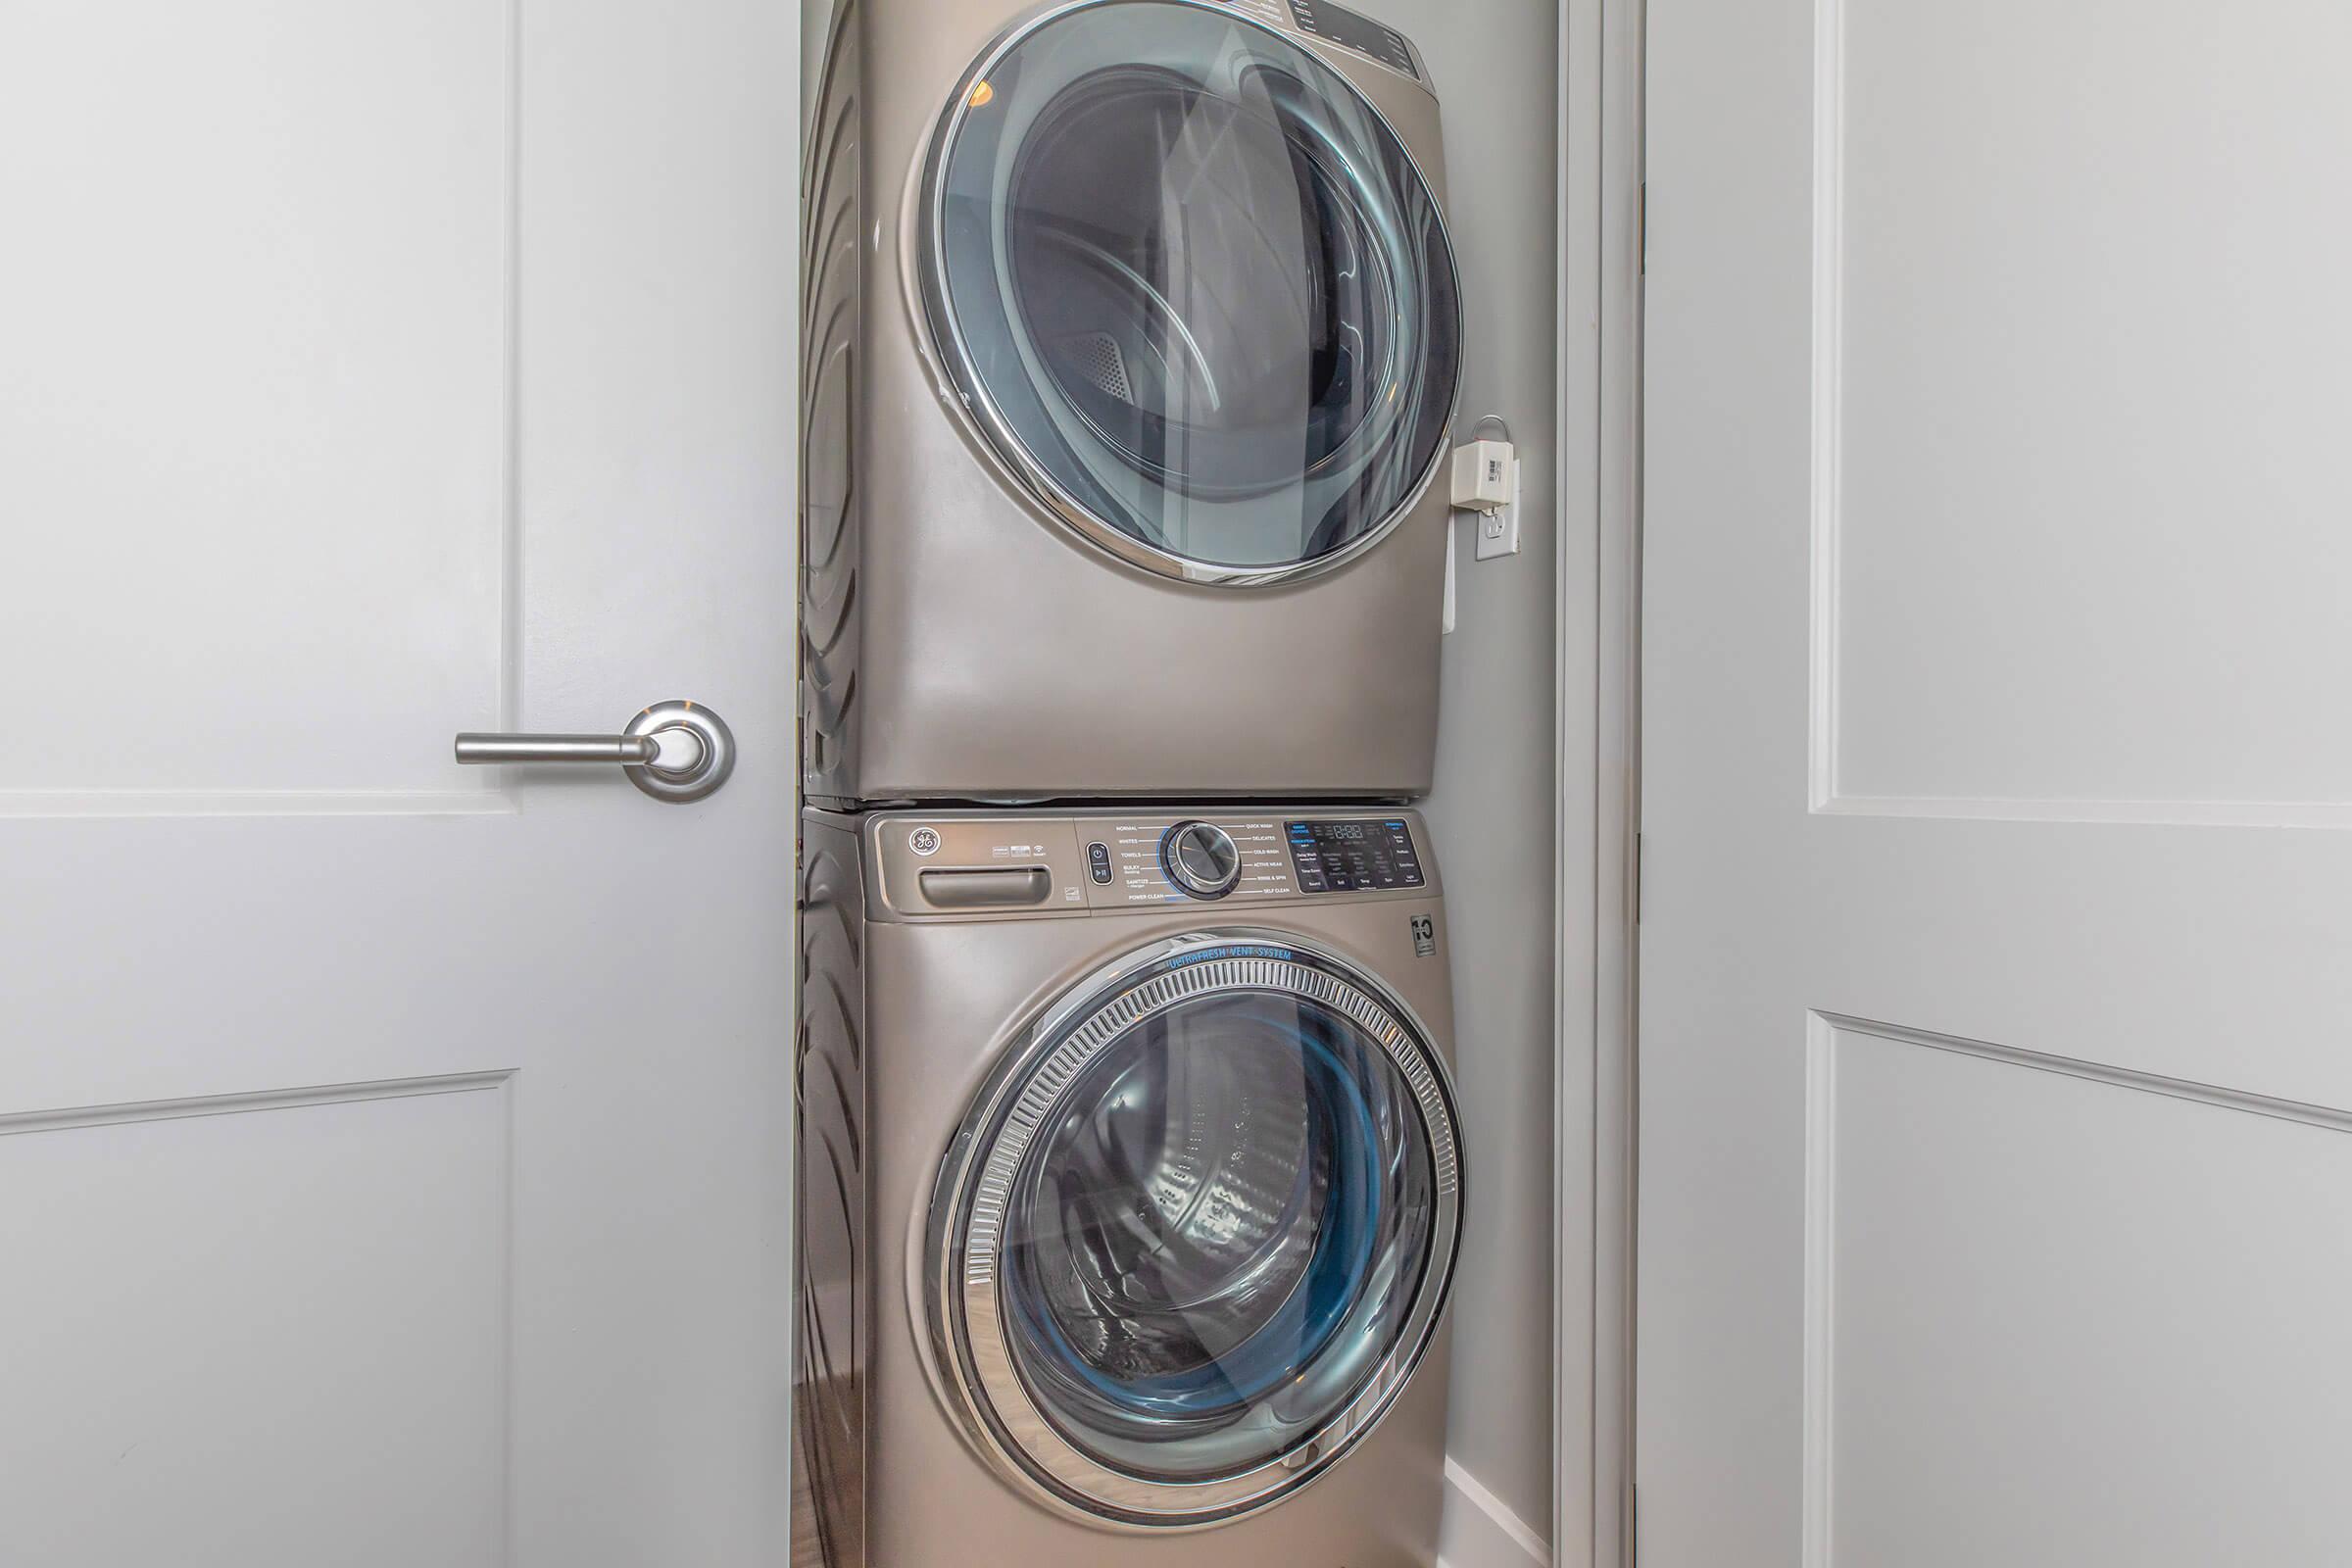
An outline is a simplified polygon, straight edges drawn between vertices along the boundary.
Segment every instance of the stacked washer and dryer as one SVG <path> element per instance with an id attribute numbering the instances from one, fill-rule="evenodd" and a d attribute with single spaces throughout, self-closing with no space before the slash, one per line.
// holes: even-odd
<path id="1" fill-rule="evenodd" d="M 1428 1568 L 1434 1557 L 1444 1451 L 1446 1299 L 1462 1230 L 1463 1162 L 1449 1081 L 1451 1012 L 1438 870 L 1413 801 L 1432 780 L 1447 497 L 1431 486 L 1447 450 L 1462 350 L 1457 279 L 1440 210 L 1439 108 L 1409 40 L 1324 0 L 846 0 L 813 117 L 806 205 L 802 952 L 796 1488 L 823 1568 L 1100 1568 L 1100 1564 Z"/>

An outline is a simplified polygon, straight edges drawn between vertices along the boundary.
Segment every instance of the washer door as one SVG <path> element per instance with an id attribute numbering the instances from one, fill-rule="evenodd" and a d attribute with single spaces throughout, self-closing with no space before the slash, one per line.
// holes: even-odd
<path id="1" fill-rule="evenodd" d="M 1169 941 L 1103 971 L 1038 1024 L 978 1101 L 943 1171 L 933 1214 L 936 1351 L 982 1442 L 1007 1471 L 1066 1506 L 1102 1520 L 1160 1527 L 1212 1523 L 1272 1502 L 1331 1466 L 1387 1411 L 1431 1341 L 1447 1289 L 1459 1234 L 1460 1177 L 1450 1102 L 1440 1061 L 1399 1004 L 1345 961 L 1295 943 L 1221 934 Z"/>
<path id="2" fill-rule="evenodd" d="M 1341 561 L 1378 540 L 1413 501 L 1441 459 L 1460 375 L 1457 275 L 1435 199 L 1396 134 L 1348 81 L 1280 31 L 1197 0 L 1096 0 L 1050 12 L 1007 34 L 965 79 L 937 135 L 927 172 L 919 264 L 934 341 L 988 442 L 1065 521 L 1123 557 L 1176 577 L 1235 583 L 1272 581 Z"/>

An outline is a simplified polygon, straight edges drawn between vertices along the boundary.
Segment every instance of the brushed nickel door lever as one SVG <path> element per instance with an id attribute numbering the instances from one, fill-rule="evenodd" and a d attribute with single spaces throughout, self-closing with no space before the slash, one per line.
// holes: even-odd
<path id="1" fill-rule="evenodd" d="M 619 735 L 463 733 L 455 737 L 456 761 L 473 765 L 559 763 L 618 764 L 647 795 L 675 805 L 701 800 L 715 792 L 732 773 L 736 747 L 729 727 L 712 710 L 687 701 L 668 701 L 644 709 Z"/>

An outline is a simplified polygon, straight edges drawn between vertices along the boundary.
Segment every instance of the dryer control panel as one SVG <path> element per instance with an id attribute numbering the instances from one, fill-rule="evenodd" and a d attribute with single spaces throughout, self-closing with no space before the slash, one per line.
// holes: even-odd
<path id="1" fill-rule="evenodd" d="M 893 811 L 868 818 L 879 902 L 905 915 L 985 917 L 1097 914 L 1208 905 L 1224 910 L 1285 901 L 1427 896 L 1435 887 L 1423 854 L 1420 820 L 1410 812 L 1366 813 L 1356 809 L 1196 808 L 1108 808 L 1060 815 L 1015 811 Z"/>
<path id="2" fill-rule="evenodd" d="M 1265 24 L 1302 33 L 1370 59 L 1418 81 L 1423 79 L 1423 70 L 1416 50 L 1401 33 L 1380 22 L 1329 0 L 1222 0 L 1227 6 Z"/>

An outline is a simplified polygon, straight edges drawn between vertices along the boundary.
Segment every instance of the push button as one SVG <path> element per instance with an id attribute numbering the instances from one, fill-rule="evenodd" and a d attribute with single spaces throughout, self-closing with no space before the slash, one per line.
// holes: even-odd
<path id="1" fill-rule="evenodd" d="M 1425 882 L 1408 825 L 1400 820 L 1385 821 L 1393 863 L 1400 886 L 1411 888 L 1423 886 Z"/>
<path id="2" fill-rule="evenodd" d="M 1090 874 L 1095 884 L 1107 885 L 1113 881 L 1113 873 L 1110 849 L 1106 843 L 1098 841 L 1090 844 L 1088 852 Z"/>

